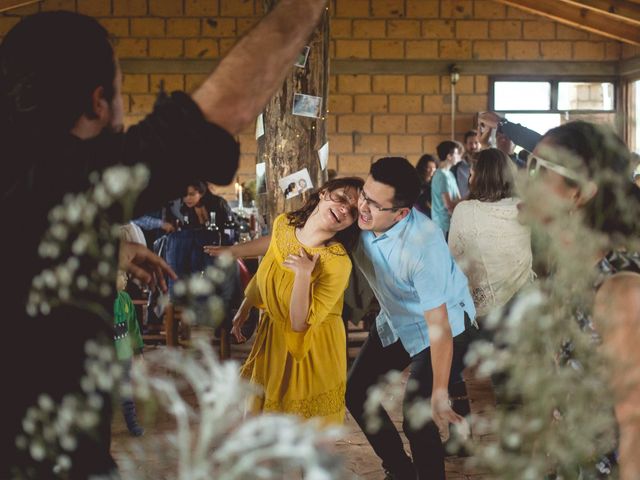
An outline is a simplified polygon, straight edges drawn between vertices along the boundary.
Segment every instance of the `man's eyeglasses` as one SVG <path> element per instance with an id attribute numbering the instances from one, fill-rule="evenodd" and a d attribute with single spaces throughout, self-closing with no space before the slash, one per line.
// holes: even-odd
<path id="1" fill-rule="evenodd" d="M 536 176 L 541 168 L 545 168 L 554 172 L 568 179 L 580 184 L 585 182 L 587 179 L 572 170 L 568 168 L 541 158 L 530 153 L 527 160 L 527 170 L 531 176 Z"/>
<path id="2" fill-rule="evenodd" d="M 373 207 L 378 211 L 382 212 L 385 211 L 396 211 L 400 209 L 406 207 L 384 207 L 380 206 L 377 202 L 371 199 L 365 194 L 364 190 L 360 190 L 360 193 L 359 198 L 365 202 L 368 206 Z"/>
<path id="3" fill-rule="evenodd" d="M 357 206 L 353 203 L 354 199 L 347 195 L 336 190 L 332 191 L 325 191 L 323 196 L 326 201 L 331 201 L 339 204 L 345 206 L 353 217 L 357 217 L 358 211 Z"/>

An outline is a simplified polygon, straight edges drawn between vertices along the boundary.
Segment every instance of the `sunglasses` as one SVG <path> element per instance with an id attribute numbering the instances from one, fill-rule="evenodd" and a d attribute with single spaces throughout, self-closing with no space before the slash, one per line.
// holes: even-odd
<path id="1" fill-rule="evenodd" d="M 549 161 L 537 156 L 530 154 L 527 160 L 527 170 L 532 177 L 538 175 L 540 168 L 544 168 L 552 171 L 568 179 L 581 184 L 587 180 L 583 176 L 564 166 Z"/>

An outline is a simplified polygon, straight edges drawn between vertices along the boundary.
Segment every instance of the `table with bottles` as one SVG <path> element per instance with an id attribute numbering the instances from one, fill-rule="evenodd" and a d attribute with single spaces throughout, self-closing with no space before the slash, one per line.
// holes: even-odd
<path id="1" fill-rule="evenodd" d="M 258 213 L 255 208 L 235 208 L 231 217 L 220 227 L 216 224 L 215 213 L 211 212 L 209 221 L 203 227 L 190 228 L 187 216 L 176 231 L 166 235 L 166 244 L 162 255 L 167 262 L 174 270 L 179 277 L 184 277 L 191 274 L 204 271 L 208 266 L 213 265 L 214 258 L 204 252 L 204 246 L 209 245 L 228 246 L 233 244 L 246 242 L 258 237 L 264 233 L 264 222 L 260 222 Z"/>

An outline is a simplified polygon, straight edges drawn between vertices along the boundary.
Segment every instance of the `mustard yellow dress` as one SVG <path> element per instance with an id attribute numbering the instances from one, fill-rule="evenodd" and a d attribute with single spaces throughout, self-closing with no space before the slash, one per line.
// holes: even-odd
<path id="1" fill-rule="evenodd" d="M 325 424 L 343 423 L 345 412 L 346 363 L 346 337 L 342 316 L 343 298 L 352 266 L 344 247 L 340 244 L 316 248 L 305 247 L 297 240 L 294 227 L 289 225 L 285 215 L 280 215 L 274 222 L 270 246 L 257 271 L 245 292 L 249 301 L 263 310 L 252 350 L 241 371 L 243 377 L 262 387 L 263 393 L 254 399 L 252 408 L 254 412 L 281 412 L 295 414 L 305 418 L 318 418 Z M 304 332 L 292 331 L 289 314 L 290 300 L 295 273 L 281 265 L 289 254 L 299 254 L 301 247 L 310 255 L 320 254 L 311 277 L 310 294 L 310 309 L 307 321 L 309 328 Z"/>

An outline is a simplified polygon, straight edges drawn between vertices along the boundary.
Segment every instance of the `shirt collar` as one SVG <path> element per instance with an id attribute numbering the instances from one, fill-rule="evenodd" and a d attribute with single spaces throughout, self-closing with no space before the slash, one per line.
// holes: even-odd
<path id="1" fill-rule="evenodd" d="M 375 237 L 372 239 L 372 243 L 375 243 L 383 239 L 390 238 L 394 238 L 399 236 L 404 229 L 407 224 L 413 219 L 414 213 L 412 208 L 407 216 L 398 222 L 385 232 L 377 237 L 371 231 L 371 235 Z"/>

